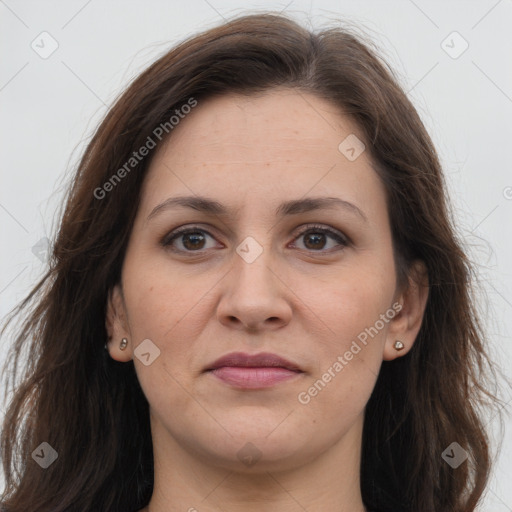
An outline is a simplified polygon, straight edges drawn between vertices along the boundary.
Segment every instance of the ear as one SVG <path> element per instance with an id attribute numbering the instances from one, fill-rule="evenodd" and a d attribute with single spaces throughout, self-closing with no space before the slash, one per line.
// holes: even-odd
<path id="1" fill-rule="evenodd" d="M 404 287 L 396 301 L 401 305 L 401 309 L 390 322 L 384 349 L 383 359 L 389 361 L 406 354 L 410 351 L 415 341 L 420 329 L 426 307 L 429 291 L 428 274 L 424 261 L 416 260 L 411 266 L 408 277 L 408 285 Z M 403 342 L 404 348 L 399 351 L 395 349 L 394 345 L 397 340 Z"/>
<path id="2" fill-rule="evenodd" d="M 107 301 L 106 314 L 106 326 L 108 337 L 107 348 L 111 357 L 116 360 L 122 362 L 126 362 L 132 360 L 132 350 L 130 330 L 128 326 L 126 310 L 124 299 L 121 286 L 119 284 L 110 290 Z M 128 338 L 128 346 L 123 351 L 118 347 L 123 338 Z"/>

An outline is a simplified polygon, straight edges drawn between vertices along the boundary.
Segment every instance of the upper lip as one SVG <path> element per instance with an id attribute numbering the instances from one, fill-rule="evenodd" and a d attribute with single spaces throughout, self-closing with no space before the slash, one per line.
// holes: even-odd
<path id="1" fill-rule="evenodd" d="M 209 371 L 228 366 L 233 367 L 279 367 L 288 369 L 294 371 L 300 372 L 302 371 L 299 366 L 275 354 L 263 352 L 264 353 L 252 354 L 254 355 L 238 352 L 234 352 L 224 355 L 216 360 L 205 369 L 205 371 Z"/>

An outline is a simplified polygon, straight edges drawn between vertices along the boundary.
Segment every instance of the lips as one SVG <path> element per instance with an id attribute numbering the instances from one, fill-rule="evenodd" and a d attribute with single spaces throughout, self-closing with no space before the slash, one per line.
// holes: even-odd
<path id="1" fill-rule="evenodd" d="M 219 380 L 223 383 L 235 388 L 251 390 L 271 387 L 275 385 L 295 378 L 304 373 L 299 366 L 279 356 L 269 353 L 263 353 L 252 355 L 237 352 L 229 354 L 218 359 L 208 367 L 205 371 Z"/>
<path id="2" fill-rule="evenodd" d="M 225 367 L 261 368 L 283 368 L 291 371 L 300 372 L 302 371 L 297 365 L 281 357 L 271 353 L 263 353 L 252 355 L 239 352 L 234 352 L 221 357 L 209 366 L 205 371 L 210 371 Z"/>

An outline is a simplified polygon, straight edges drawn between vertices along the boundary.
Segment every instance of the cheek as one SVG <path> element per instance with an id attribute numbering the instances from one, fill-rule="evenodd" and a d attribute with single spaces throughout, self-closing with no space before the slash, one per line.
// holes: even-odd
<path id="1" fill-rule="evenodd" d="M 192 361 L 196 344 L 203 326 L 202 321 L 208 301 L 202 298 L 206 290 L 200 290 L 186 277 L 163 267 L 144 264 L 144 259 L 133 257 L 126 262 L 124 282 L 125 299 L 129 313 L 130 331 L 135 347 L 145 339 L 149 339 L 158 347 L 159 353 L 152 363 L 146 366 L 135 354 L 133 358 L 138 380 L 154 414 L 158 416 L 176 408 L 185 411 L 192 416 L 198 413 L 191 405 L 188 393 L 183 392 L 184 388 L 188 388 L 194 377 Z"/>
<path id="2" fill-rule="evenodd" d="M 204 290 L 197 287 L 199 283 L 184 276 L 170 266 L 158 265 L 150 265 L 142 252 L 140 255 L 134 254 L 127 258 L 123 271 L 123 280 L 125 297 L 130 317 L 129 315 L 130 328 L 135 339 L 154 338 L 163 344 L 166 333 L 178 326 L 199 303 Z"/>
<path id="3" fill-rule="evenodd" d="M 304 283 L 304 296 L 318 314 L 332 338 L 338 340 L 341 346 L 356 338 L 359 334 L 374 325 L 384 313 L 390 309 L 395 291 L 393 272 L 388 269 L 384 272 L 377 267 L 369 272 L 357 271 L 357 269 L 347 268 L 334 277 L 317 286 L 314 293 L 307 291 L 307 283 Z M 384 330 L 379 322 L 379 331 Z"/>
<path id="4" fill-rule="evenodd" d="M 317 361 L 309 379 L 301 388 L 297 398 L 309 421 L 313 423 L 320 417 L 325 424 L 336 425 L 338 430 L 343 430 L 362 413 L 375 385 L 382 361 L 383 346 L 389 323 L 381 320 L 381 315 L 385 315 L 390 309 L 394 291 L 392 280 L 379 278 L 379 274 L 367 275 L 368 279 L 357 278 L 334 281 L 315 295 L 316 304 L 319 309 L 322 322 L 326 327 L 324 337 L 315 336 L 315 350 Z"/>
<path id="5" fill-rule="evenodd" d="M 347 412 L 352 408 L 352 415 L 358 415 L 370 396 L 381 366 L 385 341 L 390 320 L 395 314 L 391 307 L 395 291 L 393 265 L 388 265 L 381 260 L 371 265 L 348 268 L 315 288 L 315 293 L 309 295 L 308 305 L 316 312 L 321 320 L 323 335 L 315 337 L 315 350 L 317 361 L 309 385 L 314 387 L 303 389 L 305 401 L 311 400 L 314 408 L 324 409 L 327 413 L 340 407 L 348 407 Z"/>
<path id="6" fill-rule="evenodd" d="M 208 293 L 219 279 L 206 274 L 195 279 L 168 266 L 147 264 L 150 258 L 132 253 L 126 259 L 123 275 L 124 294 L 129 314 L 130 334 L 136 346 L 144 340 L 149 339 L 158 347 L 159 355 L 151 365 L 146 366 L 134 355 L 134 362 L 140 383 L 149 401 L 156 410 L 161 406 L 167 409 L 172 401 L 173 406 L 185 406 L 187 393 L 183 393 L 183 386 L 188 387 L 196 376 L 197 368 L 197 355 L 200 351 L 201 335 L 212 314 L 211 297 Z"/>

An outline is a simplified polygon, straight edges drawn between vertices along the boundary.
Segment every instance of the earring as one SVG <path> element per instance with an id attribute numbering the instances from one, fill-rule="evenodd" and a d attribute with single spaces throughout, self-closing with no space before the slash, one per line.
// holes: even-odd
<path id="1" fill-rule="evenodd" d="M 127 338 L 123 338 L 121 341 L 119 346 L 120 350 L 125 350 L 127 346 L 128 342 Z"/>
<path id="2" fill-rule="evenodd" d="M 394 344 L 394 346 L 395 350 L 400 351 L 404 349 L 404 345 L 401 341 L 397 340 L 396 340 Z"/>

